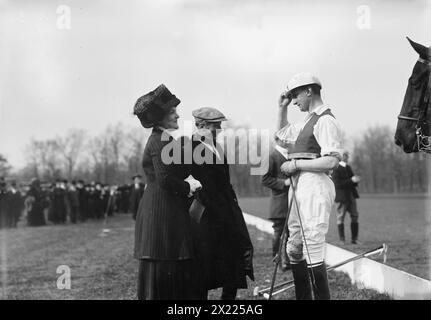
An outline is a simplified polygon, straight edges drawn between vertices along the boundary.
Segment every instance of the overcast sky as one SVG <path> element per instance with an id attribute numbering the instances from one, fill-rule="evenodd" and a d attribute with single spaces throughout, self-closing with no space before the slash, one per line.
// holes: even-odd
<path id="1" fill-rule="evenodd" d="M 385 124 L 395 127 L 408 79 L 417 56 L 406 40 L 406 36 L 426 45 L 431 45 L 431 6 L 429 1 L 183 1 L 18 1 L 0 0 L 0 150 L 16 168 L 24 164 L 24 147 L 32 137 L 42 139 L 65 133 L 69 128 L 85 128 L 92 134 L 100 133 L 107 125 L 120 122 L 127 126 L 140 127 L 139 121 L 132 116 L 132 108 L 138 97 L 163 83 L 183 101 L 178 110 L 182 120 L 191 120 L 191 110 L 205 106 L 218 108 L 237 124 L 248 124 L 252 127 L 273 130 L 276 122 L 278 96 L 285 88 L 290 77 L 300 71 L 310 71 L 322 80 L 324 101 L 329 104 L 343 129 L 350 137 L 357 136 L 371 124 Z M 63 29 L 68 24 L 60 5 L 66 5 L 70 10 L 70 29 Z M 298 120 L 305 115 L 293 110 L 291 119 Z"/>

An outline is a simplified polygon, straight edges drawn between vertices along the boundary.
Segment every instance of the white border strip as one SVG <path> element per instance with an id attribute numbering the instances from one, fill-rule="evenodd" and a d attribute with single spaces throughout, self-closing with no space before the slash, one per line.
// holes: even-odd
<path id="1" fill-rule="evenodd" d="M 426 279 L 421 278 L 408 273 L 386 265 L 367 258 L 362 258 L 337 268 L 337 271 L 341 271 L 348 274 L 353 284 L 363 288 L 373 289 L 381 293 L 386 293 L 395 299 L 409 300 L 416 299 L 426 300 L 431 299 L 431 281 Z M 326 244 L 326 255 L 325 262 L 330 266 L 350 258 L 357 255 L 357 254 L 330 244 Z M 246 223 L 254 226 L 265 233 L 273 234 L 272 223 L 269 221 L 243 212 Z"/>

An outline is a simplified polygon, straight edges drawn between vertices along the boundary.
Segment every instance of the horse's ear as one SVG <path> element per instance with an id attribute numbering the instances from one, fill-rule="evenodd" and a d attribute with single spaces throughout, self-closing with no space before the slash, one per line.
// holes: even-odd
<path id="1" fill-rule="evenodd" d="M 431 61 L 431 48 L 428 48 L 420 44 L 413 41 L 408 37 L 406 37 L 407 39 L 410 43 L 414 50 L 418 53 L 421 58 L 426 60 Z"/>

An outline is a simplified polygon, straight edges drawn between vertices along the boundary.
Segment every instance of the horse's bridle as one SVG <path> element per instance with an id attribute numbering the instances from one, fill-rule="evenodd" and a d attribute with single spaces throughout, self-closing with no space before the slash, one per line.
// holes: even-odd
<path id="1" fill-rule="evenodd" d="M 427 104 L 430 103 L 431 91 L 431 73 L 428 80 L 427 87 L 424 94 L 423 102 L 424 108 L 422 109 L 418 118 L 415 118 L 402 115 L 398 115 L 398 119 L 403 120 L 411 121 L 415 121 L 417 125 L 415 125 L 417 141 L 418 151 L 426 152 L 427 153 L 431 153 L 431 136 L 424 135 L 422 130 L 422 126 L 428 123 L 426 119 L 427 108 Z M 431 62 L 423 59 L 419 57 L 419 62 L 429 65 L 431 65 Z"/>

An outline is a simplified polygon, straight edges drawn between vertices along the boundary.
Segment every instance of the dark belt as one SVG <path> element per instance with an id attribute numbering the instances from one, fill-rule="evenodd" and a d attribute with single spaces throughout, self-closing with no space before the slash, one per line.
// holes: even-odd
<path id="1" fill-rule="evenodd" d="M 293 154 L 288 154 L 288 160 L 297 159 L 315 159 L 320 157 L 320 154 L 314 153 L 291 153 Z"/>

